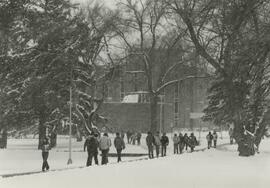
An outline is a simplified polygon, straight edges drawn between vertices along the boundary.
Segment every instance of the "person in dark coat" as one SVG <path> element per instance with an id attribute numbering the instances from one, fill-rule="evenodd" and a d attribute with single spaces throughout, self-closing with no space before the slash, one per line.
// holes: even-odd
<path id="1" fill-rule="evenodd" d="M 154 138 L 151 132 L 148 132 L 148 134 L 146 138 L 146 142 L 148 149 L 148 154 L 150 159 L 154 158 L 153 152 Z"/>
<path id="2" fill-rule="evenodd" d="M 50 147 L 49 139 L 48 138 L 44 138 L 41 144 L 42 154 L 43 162 L 42 167 L 42 171 L 49 170 L 49 165 L 47 160 L 48 160 L 49 153 Z"/>
<path id="3" fill-rule="evenodd" d="M 163 136 L 161 138 L 161 154 L 162 158 L 164 156 L 166 156 L 166 149 L 169 143 L 169 140 L 167 136 L 166 137 L 166 133 L 163 133 Z"/>
<path id="4" fill-rule="evenodd" d="M 213 134 L 212 136 L 211 132 L 209 132 L 206 137 L 208 146 L 208 148 L 209 150 L 211 146 L 212 147 Z"/>
<path id="5" fill-rule="evenodd" d="M 131 141 L 130 137 L 131 138 L 132 133 L 128 130 L 126 134 L 127 136 L 127 141 L 129 145 Z"/>
<path id="6" fill-rule="evenodd" d="M 130 138 L 131 140 L 132 145 L 135 145 L 136 143 L 137 138 L 137 134 L 134 132 L 133 132 Z"/>
<path id="7" fill-rule="evenodd" d="M 183 151 L 183 150 L 185 146 L 184 135 L 183 137 L 182 133 L 179 133 L 179 151 L 181 155 Z"/>
<path id="8" fill-rule="evenodd" d="M 114 140 L 114 145 L 116 149 L 117 153 L 118 160 L 116 161 L 119 162 L 121 161 L 121 153 L 124 148 L 125 150 L 125 144 L 123 139 L 121 138 L 119 133 L 116 133 L 116 136 Z"/>
<path id="9" fill-rule="evenodd" d="M 183 137 L 184 141 L 184 146 L 185 150 L 187 150 L 189 145 L 189 138 L 186 132 L 184 135 L 184 139 Z"/>
<path id="10" fill-rule="evenodd" d="M 89 135 L 85 141 L 84 146 L 84 152 L 87 147 L 88 156 L 86 166 L 91 166 L 92 164 L 92 158 L 94 157 L 95 164 L 98 165 L 98 151 L 99 143 L 97 139 L 94 135 L 94 133 L 91 133 L 90 136 Z"/>
<path id="11" fill-rule="evenodd" d="M 234 141 L 233 136 L 233 128 L 229 128 L 229 134 L 230 140 L 230 144 L 233 144 Z"/>
<path id="12" fill-rule="evenodd" d="M 140 132 L 138 132 L 137 135 L 137 144 L 140 145 L 141 143 L 141 136 L 142 136 Z"/>
<path id="13" fill-rule="evenodd" d="M 195 147 L 197 144 L 197 140 L 195 136 L 194 137 L 194 133 L 191 133 L 191 134 L 189 138 L 190 142 L 189 140 L 190 144 L 191 152 L 193 152 Z"/>

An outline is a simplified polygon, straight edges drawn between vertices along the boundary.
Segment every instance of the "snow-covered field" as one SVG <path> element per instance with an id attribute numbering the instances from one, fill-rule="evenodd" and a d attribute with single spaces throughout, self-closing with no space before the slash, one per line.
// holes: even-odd
<path id="1" fill-rule="evenodd" d="M 29 135 L 27 139 L 8 139 L 8 149 L 0 150 L 0 175 L 15 173 L 20 173 L 34 171 L 40 171 L 42 163 L 41 151 L 37 150 L 38 140 Z M 73 164 L 67 166 L 68 154 L 68 145 L 69 141 L 67 136 L 58 136 L 57 143 L 57 147 L 51 150 L 49 156 L 48 160 L 51 170 L 70 168 L 81 167 L 85 166 L 87 157 L 87 152 L 83 152 L 83 147 L 84 141 L 80 142 L 76 142 L 74 138 L 72 141 L 72 156 Z M 147 154 L 147 149 L 145 141 L 146 134 L 142 134 L 141 146 L 126 144 L 126 148 L 122 153 L 128 153 Z M 206 148 L 205 138 L 206 132 L 202 134 L 202 143 L 197 149 Z M 172 134 L 167 135 L 170 139 L 170 144 L 168 148 L 168 153 L 173 153 L 172 142 Z M 146 157 L 123 157 L 122 159 L 123 161 L 137 159 Z M 116 163 L 116 158 L 114 157 L 109 159 L 109 163 Z M 110 148 L 110 153 L 117 153 L 114 147 Z M 114 135 L 109 135 L 113 143 Z M 195 133 L 195 137 L 196 135 L 199 140 L 199 133 Z M 99 155 L 99 162 L 101 161 L 101 157 Z M 223 135 L 227 135 L 224 132 Z M 128 141 L 125 139 L 126 143 Z M 190 132 L 187 133 L 190 134 Z"/>
<path id="2" fill-rule="evenodd" d="M 223 187 L 229 188 L 270 187 L 270 139 L 264 139 L 261 145 L 261 153 L 253 157 L 238 157 L 235 145 L 222 145 L 218 148 L 191 153 L 186 152 L 182 155 L 173 155 L 171 146 L 169 149 L 169 156 L 162 158 L 147 160 L 143 160 L 132 162 L 115 163 L 116 157 L 109 160 L 114 163 L 104 166 L 94 166 L 87 168 L 81 168 L 22 176 L 18 176 L 10 178 L 4 178 L 0 179 L 0 187 L 8 188 L 15 187 L 29 188 L 32 187 L 55 187 L 59 188 L 80 187 L 106 188 L 110 187 L 125 188 L 141 187 L 150 188 L 162 188 L 181 187 L 185 188 L 194 187 L 199 187 L 216 188 Z M 1 174 L 12 173 L 20 171 L 23 172 L 36 170 L 40 170 L 41 160 L 40 151 L 33 150 L 37 147 L 33 144 L 33 140 L 9 140 L 10 147 L 6 150 L 0 150 L 0 170 Z M 66 164 L 68 156 L 68 152 L 60 152 L 67 148 L 68 140 L 62 139 L 55 150 L 50 152 L 49 161 L 51 168 L 67 168 Z M 74 149 L 73 156 L 74 166 L 84 166 L 86 159 L 86 153 L 79 152 L 83 143 L 73 143 Z M 146 152 L 144 137 L 142 147 L 127 145 L 127 152 Z M 205 137 L 203 133 L 201 143 L 198 148 L 203 148 L 206 146 Z M 227 135 L 223 140 L 219 140 L 220 145 L 229 142 Z M 124 160 L 130 160 L 129 157 Z"/>
<path id="3" fill-rule="evenodd" d="M 32 171 L 40 171 L 42 163 L 41 151 L 37 149 L 38 140 L 30 138 L 28 139 L 8 139 L 8 149 L 0 150 L 0 175 L 6 174 L 27 172 Z M 61 169 L 66 168 L 70 168 L 81 167 L 85 166 L 87 158 L 87 152 L 83 152 L 84 141 L 80 142 L 76 142 L 74 138 L 72 141 L 72 158 L 73 162 L 71 165 L 67 165 L 67 161 L 69 157 L 68 149 L 68 145 L 69 141 L 67 137 L 60 137 L 57 141 L 57 147 L 52 149 L 49 154 L 49 158 L 48 160 L 51 170 Z M 146 153 L 145 148 L 140 146 L 128 145 L 122 153 Z M 116 162 L 116 158 L 114 157 L 109 159 L 110 163 Z M 115 149 L 113 146 L 110 150 L 110 153 L 116 153 Z M 123 157 L 123 160 L 130 160 L 128 158 Z M 99 162 L 101 162 L 101 158 L 99 155 Z"/>

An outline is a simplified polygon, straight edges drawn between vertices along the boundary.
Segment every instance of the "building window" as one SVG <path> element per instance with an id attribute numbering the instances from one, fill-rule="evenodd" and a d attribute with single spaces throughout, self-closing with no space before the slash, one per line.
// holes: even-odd
<path id="1" fill-rule="evenodd" d="M 121 102 L 125 96 L 125 89 L 124 85 L 125 87 L 124 83 L 123 72 L 122 70 L 120 73 L 120 96 Z"/>

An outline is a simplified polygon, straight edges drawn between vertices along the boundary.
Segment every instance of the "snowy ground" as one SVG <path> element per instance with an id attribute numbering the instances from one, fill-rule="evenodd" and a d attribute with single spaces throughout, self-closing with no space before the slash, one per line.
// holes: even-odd
<path id="1" fill-rule="evenodd" d="M 20 173 L 34 171 L 40 171 L 41 169 L 42 158 L 41 157 L 41 151 L 37 149 L 38 140 L 34 139 L 31 135 L 26 139 L 8 139 L 8 149 L 4 150 L 0 150 L 0 176 L 5 174 Z M 49 156 L 48 160 L 50 165 L 51 170 L 81 167 L 85 166 L 87 157 L 87 152 L 83 152 L 83 146 L 84 142 L 76 142 L 74 138 L 72 141 L 72 154 L 73 164 L 67 166 L 68 154 L 68 145 L 69 141 L 67 136 L 58 136 L 57 143 L 57 147 L 51 150 Z M 128 153 L 147 154 L 147 149 L 145 141 L 146 134 L 142 134 L 141 146 L 126 144 L 126 148 L 122 153 Z M 206 131 L 202 135 L 202 144 L 196 148 L 201 149 L 206 147 L 205 139 Z M 172 142 L 172 134 L 167 135 L 170 139 L 170 144 L 168 148 L 168 153 L 173 153 Z M 122 159 L 123 161 L 132 160 L 146 157 L 123 157 Z M 113 157 L 109 159 L 109 163 L 115 163 L 117 158 Z M 110 150 L 110 153 L 116 153 L 115 149 L 113 146 Z M 114 135 L 109 135 L 113 142 Z M 195 137 L 196 135 L 199 140 L 199 133 L 195 133 Z M 99 157 L 99 163 L 101 160 L 100 155 Z M 223 135 L 227 135 L 224 132 Z M 187 133 L 190 134 L 190 132 Z"/>
<path id="2" fill-rule="evenodd" d="M 221 187 L 228 188 L 269 187 L 270 183 L 270 140 L 264 139 L 261 148 L 261 154 L 248 158 L 242 157 L 238 157 L 236 150 L 236 146 L 222 145 L 216 149 L 205 150 L 201 152 L 185 153 L 182 155 L 170 155 L 166 157 L 150 160 L 144 160 L 132 162 L 126 162 L 118 164 L 111 164 L 104 166 L 93 166 L 93 167 L 59 171 L 0 179 L 0 187 L 9 188 L 14 187 L 55 187 L 59 188 L 80 187 L 80 188 L 87 187 L 102 188 L 115 187 L 119 188 L 126 187 L 132 188 L 134 187 L 157 188 L 161 187 L 165 188 L 178 187 L 191 188 L 198 187 L 217 188 Z M 19 169 L 33 170 L 34 165 L 39 171 L 41 158 L 38 150 L 33 157 L 34 151 L 25 149 L 30 148 L 31 142 L 30 140 L 28 147 L 24 144 L 24 150 L 19 150 L 17 146 L 6 150 L 0 151 L 0 159 L 1 161 L 0 168 L 2 172 L 17 172 L 13 169 L 16 165 L 10 164 L 15 162 Z M 60 168 L 65 167 L 68 153 L 55 151 L 50 154 L 49 162 L 52 167 L 55 165 Z M 78 152 L 73 152 L 75 166 L 85 165 L 86 153 Z M 146 152 L 143 147 L 132 146 L 128 145 L 130 151 L 140 150 Z M 205 148 L 205 135 L 203 135 L 200 148 Z M 222 140 L 218 143 L 229 143 L 228 137 Z M 18 163 L 18 157 L 21 158 L 22 164 Z M 112 163 L 117 159 L 111 158 Z M 169 148 L 170 154 L 173 148 Z M 3 163 L 5 168 L 1 167 Z M 28 155 L 29 159 L 26 159 Z"/>
<path id="3" fill-rule="evenodd" d="M 8 139 L 8 149 L 4 150 L 0 150 L 0 162 L 1 160 L 0 169 L 0 176 L 4 174 L 19 173 L 33 171 L 40 171 L 42 163 L 41 151 L 37 149 L 38 140 L 30 138 L 28 139 Z M 67 137 L 60 137 L 57 141 L 57 147 L 51 150 L 49 154 L 49 159 L 48 159 L 51 170 L 79 167 L 85 166 L 87 157 L 87 152 L 83 152 L 83 147 L 84 141 L 80 142 L 76 142 L 74 138 L 72 141 L 72 158 L 73 162 L 71 165 L 67 165 L 68 155 L 69 157 L 68 148 L 68 142 L 69 142 Z M 142 147 L 134 145 L 128 145 L 122 153 L 146 153 L 146 150 Z M 108 161 L 112 163 L 116 162 L 116 158 L 113 157 Z M 116 153 L 115 149 L 112 147 L 109 153 Z M 129 156 L 128 158 L 123 157 L 123 160 L 129 160 Z M 101 161 L 101 157 L 99 155 L 99 162 Z"/>

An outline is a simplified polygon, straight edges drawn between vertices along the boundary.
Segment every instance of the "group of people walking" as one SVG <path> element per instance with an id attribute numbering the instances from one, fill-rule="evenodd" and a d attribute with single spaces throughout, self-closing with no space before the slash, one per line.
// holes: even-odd
<path id="1" fill-rule="evenodd" d="M 187 150 L 189 146 L 190 148 L 192 153 L 194 150 L 195 146 L 199 145 L 198 144 L 197 138 L 194 135 L 194 133 L 191 133 L 189 137 L 187 133 L 184 134 L 184 135 L 181 133 L 178 134 L 180 135 L 174 134 L 173 141 L 174 150 L 174 154 L 182 154 L 185 147 L 186 151 Z"/>
<path id="2" fill-rule="evenodd" d="M 162 133 L 164 134 L 160 137 L 160 133 L 158 132 L 155 133 L 157 134 L 153 134 L 150 132 L 149 131 L 146 138 L 146 142 L 148 149 L 148 154 L 150 159 L 154 158 L 154 148 L 156 151 L 156 157 L 159 157 L 160 152 L 160 146 L 161 148 L 161 157 L 166 156 L 167 147 L 169 144 L 169 139 L 166 135 L 166 133 Z M 181 133 L 178 134 L 180 135 L 174 134 L 173 139 L 174 154 L 178 154 L 183 152 L 184 148 L 188 149 L 189 146 L 191 148 L 191 152 L 193 152 L 196 145 L 198 145 L 198 142 L 196 138 L 192 132 L 189 137 L 186 132 L 184 135 Z"/>
<path id="3" fill-rule="evenodd" d="M 132 144 L 135 145 L 137 141 L 137 145 L 140 145 L 141 144 L 141 140 L 142 134 L 139 132 L 135 132 L 127 131 L 126 135 L 127 137 L 127 142 L 128 144 Z M 122 135 L 121 133 L 123 140 L 124 138 L 124 134 L 122 131 Z"/>
<path id="4" fill-rule="evenodd" d="M 91 166 L 93 158 L 96 165 L 100 164 L 99 163 L 98 158 L 99 150 L 100 150 L 102 158 L 101 159 L 101 165 L 105 165 L 109 162 L 108 157 L 109 151 L 112 145 L 111 140 L 108 135 L 109 134 L 105 133 L 100 137 L 99 135 L 92 132 L 86 139 L 84 143 L 84 151 L 88 150 L 87 151 L 88 156 L 87 159 L 86 166 Z M 42 148 L 41 146 L 42 152 L 42 156 L 43 160 L 42 167 L 42 171 L 49 170 L 49 166 L 48 161 L 49 151 L 52 147 L 50 142 L 48 138 L 44 138 L 42 142 Z M 125 149 L 125 143 L 123 139 L 120 135 L 120 133 L 116 133 L 116 136 L 113 143 L 115 147 L 117 154 L 117 162 L 121 162 L 121 154 L 123 149 Z"/>
<path id="5" fill-rule="evenodd" d="M 87 138 L 85 141 L 84 148 L 84 152 L 87 147 L 88 157 L 86 165 L 87 166 L 91 166 L 92 164 L 92 160 L 94 157 L 95 163 L 97 166 L 98 164 L 98 148 L 101 152 L 101 157 L 102 155 L 101 164 L 103 165 L 107 164 L 109 162 L 108 160 L 108 156 L 111 145 L 112 145 L 111 140 L 108 135 L 109 134 L 105 133 L 99 139 L 98 134 L 95 134 L 91 133 Z M 121 160 L 121 156 L 122 150 L 126 149 L 125 148 L 125 143 L 123 139 L 120 135 L 121 134 L 117 132 L 113 143 L 117 152 L 117 161 L 120 162 Z"/>
<path id="6" fill-rule="evenodd" d="M 211 148 L 213 143 L 214 143 L 214 146 L 212 147 L 216 148 L 218 136 L 216 132 L 217 131 L 213 131 L 213 135 L 211 132 L 208 133 L 206 137 L 208 148 L 209 150 Z"/>
<path id="7" fill-rule="evenodd" d="M 158 132 L 154 135 L 150 132 L 149 131 L 146 138 L 146 142 L 148 149 L 148 154 L 150 159 L 154 158 L 153 150 L 155 149 L 156 151 L 156 157 L 159 157 L 160 151 L 160 147 L 161 149 L 161 157 L 166 156 L 167 147 L 169 143 L 169 139 L 166 135 L 166 133 L 162 133 L 164 134 L 160 137 L 160 133 Z"/>
<path id="8" fill-rule="evenodd" d="M 107 133 L 105 133 L 101 136 L 93 132 L 88 136 L 87 135 L 84 145 L 84 151 L 88 150 L 87 151 L 88 155 L 87 159 L 86 166 L 91 166 L 93 158 L 96 165 L 100 164 L 99 163 L 98 158 L 99 149 L 102 157 L 101 160 L 101 165 L 105 165 L 109 162 L 108 157 L 109 151 L 112 145 L 111 139 L 109 137 Z M 169 144 L 169 139 L 165 132 L 161 136 L 159 131 L 154 134 L 152 132 L 148 132 L 146 138 L 146 143 L 148 150 L 148 155 L 150 159 L 154 158 L 154 149 L 156 152 L 157 159 L 160 155 L 162 157 L 166 156 L 167 148 Z M 195 133 L 191 133 L 189 137 L 187 133 L 183 134 L 181 133 L 177 134 L 175 133 L 172 139 L 173 143 L 173 148 L 174 154 L 182 154 L 184 149 L 188 150 L 189 147 L 192 153 L 195 147 L 199 144 L 194 134 Z M 125 148 L 124 136 L 121 131 L 121 134 L 117 132 L 113 143 L 116 150 L 117 156 L 117 162 L 121 162 L 121 158 L 122 152 Z M 47 161 L 49 155 L 49 151 L 51 147 L 51 145 L 48 138 L 45 138 L 42 143 L 42 159 L 43 157 L 42 171 L 49 170 L 49 165 Z M 212 142 L 214 148 L 216 147 L 218 136 L 215 130 L 213 133 L 209 132 L 206 137 L 209 150 L 212 146 Z M 141 134 L 136 133 L 137 144 L 140 144 Z M 127 142 L 131 143 L 129 138 L 127 133 Z"/>

